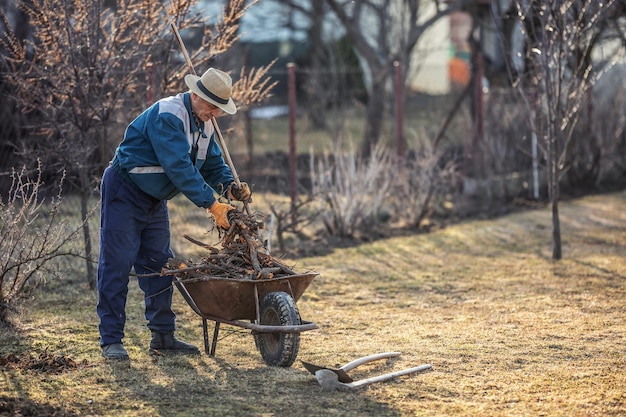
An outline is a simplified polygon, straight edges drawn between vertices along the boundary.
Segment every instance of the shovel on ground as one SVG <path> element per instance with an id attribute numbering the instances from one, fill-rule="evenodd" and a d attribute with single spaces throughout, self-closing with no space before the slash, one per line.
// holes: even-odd
<path id="1" fill-rule="evenodd" d="M 319 383 L 325 391 L 332 391 L 336 390 L 345 391 L 350 391 L 360 387 L 374 383 L 388 380 L 396 377 L 413 373 L 426 371 L 433 367 L 429 364 L 423 365 L 416 367 L 390 373 L 354 382 L 347 372 L 363 364 L 382 359 L 400 356 L 401 352 L 385 352 L 364 357 L 355 360 L 339 368 L 328 368 L 301 361 L 304 367 L 311 373 L 315 375 Z"/>
<path id="2" fill-rule="evenodd" d="M 346 373 L 362 364 L 382 359 L 400 356 L 401 352 L 387 352 L 385 353 L 381 353 L 368 356 L 354 360 L 339 368 L 329 368 L 308 363 L 304 361 L 301 361 L 303 365 L 311 374 L 315 375 L 318 370 L 326 370 L 334 372 L 337 376 L 339 382 L 346 383 L 350 383 L 354 380 Z"/>

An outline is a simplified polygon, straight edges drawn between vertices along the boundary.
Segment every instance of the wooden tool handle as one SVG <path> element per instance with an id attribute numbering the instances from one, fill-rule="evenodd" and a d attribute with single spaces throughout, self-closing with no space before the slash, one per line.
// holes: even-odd
<path id="1" fill-rule="evenodd" d="M 222 151 L 224 157 L 229 167 L 234 178 L 234 182 L 238 187 L 241 183 L 233 162 L 231 158 L 227 147 L 216 120 L 215 117 L 211 117 L 211 121 L 218 140 L 218 143 Z M 175 23 L 171 21 L 171 27 L 185 59 L 189 72 L 195 75 L 197 75 L 190 57 L 187 51 L 181 36 Z M 247 214 L 250 214 L 249 206 L 247 201 L 243 201 L 244 207 Z"/>
<path id="2" fill-rule="evenodd" d="M 171 21 L 171 27 L 176 38 L 179 44 L 181 50 L 185 59 L 189 72 L 193 74 L 193 75 L 197 75 L 191 60 L 189 56 L 181 36 L 175 23 Z"/>

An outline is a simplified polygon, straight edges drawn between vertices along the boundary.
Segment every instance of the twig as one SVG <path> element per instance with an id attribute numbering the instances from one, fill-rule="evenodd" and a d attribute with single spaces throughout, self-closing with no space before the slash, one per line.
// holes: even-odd
<path id="1" fill-rule="evenodd" d="M 161 276 L 170 275 L 174 275 L 180 273 L 192 272 L 193 271 L 212 270 L 225 271 L 226 269 L 218 265 L 210 264 L 199 265 L 171 270 L 172 269 L 163 268 L 160 274 L 156 274 Z"/>
<path id="2" fill-rule="evenodd" d="M 183 235 L 184 238 L 197 245 L 204 248 L 209 250 L 211 253 L 215 254 L 220 253 L 218 249 L 210 245 L 203 242 L 197 240 L 187 235 Z"/>
<path id="3" fill-rule="evenodd" d="M 230 228 L 221 235 L 221 249 L 217 248 L 185 235 L 183 236 L 191 242 L 210 251 L 209 255 L 202 258 L 203 263 L 194 265 L 190 262 L 178 259 L 171 259 L 167 264 L 174 269 L 163 269 L 162 275 L 175 275 L 186 280 L 192 279 L 195 272 L 199 274 L 204 270 L 210 271 L 211 277 L 218 277 L 246 279 L 268 279 L 283 275 L 297 275 L 293 270 L 263 251 L 263 244 L 258 235 L 258 230 L 262 227 L 262 223 L 258 222 L 255 216 L 246 214 L 238 210 L 234 210 L 229 213 Z"/>
<path id="4" fill-rule="evenodd" d="M 297 273 L 290 268 L 275 258 L 269 255 L 263 253 L 259 253 L 259 257 L 264 258 L 266 261 L 273 262 L 273 264 L 277 265 L 282 268 L 285 272 L 286 273 L 290 275 L 294 275 Z"/>

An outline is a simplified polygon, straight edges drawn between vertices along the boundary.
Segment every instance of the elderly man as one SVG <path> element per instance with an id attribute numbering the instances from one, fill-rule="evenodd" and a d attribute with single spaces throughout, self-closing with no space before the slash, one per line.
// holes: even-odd
<path id="1" fill-rule="evenodd" d="M 235 207 L 218 201 L 215 194 L 226 194 L 233 199 L 246 202 L 251 197 L 250 189 L 246 183 L 236 186 L 231 171 L 224 161 L 220 149 L 216 143 L 211 118 L 221 113 L 236 114 L 236 107 L 231 97 L 232 81 L 229 75 L 211 67 L 201 76 L 187 75 L 184 80 L 190 91 L 159 100 L 130 123 L 109 167 L 104 171 L 101 188 L 101 222 L 97 312 L 100 319 L 99 329 L 102 354 L 107 359 L 128 360 L 129 356 L 122 343 L 126 318 L 125 309 L 131 268 L 139 275 L 159 272 L 173 254 L 170 247 L 170 231 L 167 201 L 181 192 L 198 207 L 206 208 L 220 228 L 229 228 L 227 213 Z M 171 308 L 173 290 L 171 276 L 140 277 L 137 282 L 144 293 L 146 325 L 151 331 L 150 351 L 178 353 L 199 353 L 198 348 L 175 338 L 175 315 Z"/>

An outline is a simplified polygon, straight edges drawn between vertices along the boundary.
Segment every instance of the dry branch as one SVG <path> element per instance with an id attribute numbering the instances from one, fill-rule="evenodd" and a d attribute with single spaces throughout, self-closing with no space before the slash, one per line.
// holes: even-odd
<path id="1" fill-rule="evenodd" d="M 219 248 L 197 240 L 185 235 L 185 239 L 211 252 L 206 256 L 202 257 L 200 262 L 171 258 L 160 275 L 174 275 L 181 279 L 199 278 L 207 276 L 213 277 L 239 279 L 271 279 L 296 274 L 291 268 L 265 252 L 264 242 L 258 237 L 259 230 L 263 228 L 263 223 L 259 222 L 254 214 L 249 215 L 237 210 L 228 213 L 231 226 L 222 237 Z"/>

